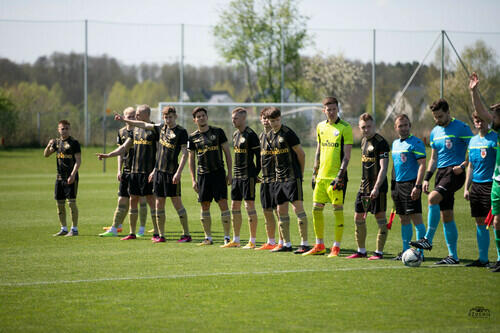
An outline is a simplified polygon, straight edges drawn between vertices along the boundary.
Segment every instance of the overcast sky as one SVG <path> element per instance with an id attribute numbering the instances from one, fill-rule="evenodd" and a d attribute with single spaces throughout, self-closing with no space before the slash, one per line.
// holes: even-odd
<path id="1" fill-rule="evenodd" d="M 0 0 L 0 57 L 6 57 L 18 62 L 33 62 L 39 55 L 48 55 L 55 51 L 66 52 L 84 52 L 84 27 L 83 20 L 88 19 L 88 46 L 90 55 L 108 54 L 127 64 L 146 62 L 164 63 L 178 61 L 181 53 L 180 23 L 185 24 L 185 62 L 193 64 L 205 64 L 224 63 L 213 46 L 211 27 L 218 22 L 218 13 L 230 2 L 221 0 L 206 0 L 158 1 L 150 0 L 134 1 L 112 0 L 47 0 L 43 1 L 15 0 Z M 408 1 L 402 0 L 348 0 L 303 0 L 298 2 L 301 13 L 309 17 L 308 26 L 313 43 L 302 53 L 314 54 L 320 51 L 326 54 L 336 54 L 341 53 L 350 58 L 370 61 L 372 56 L 372 29 L 377 29 L 377 61 L 391 62 L 421 60 L 433 43 L 439 31 L 443 29 L 449 31 L 449 36 L 459 50 L 481 38 L 500 55 L 500 1 L 496 0 L 431 0 Z M 75 21 L 62 23 L 58 22 L 36 23 L 29 20 L 60 21 Z"/>

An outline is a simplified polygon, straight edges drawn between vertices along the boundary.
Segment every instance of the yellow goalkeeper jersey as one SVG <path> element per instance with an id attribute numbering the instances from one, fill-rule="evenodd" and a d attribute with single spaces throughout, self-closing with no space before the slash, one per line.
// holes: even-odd
<path id="1" fill-rule="evenodd" d="M 344 156 L 344 145 L 353 144 L 353 139 L 352 128 L 349 123 L 337 117 L 337 121 L 333 124 L 329 124 L 326 120 L 317 124 L 317 141 L 320 146 L 320 164 L 318 172 L 317 179 L 329 179 L 333 180 L 337 175 L 341 165 L 342 160 Z"/>

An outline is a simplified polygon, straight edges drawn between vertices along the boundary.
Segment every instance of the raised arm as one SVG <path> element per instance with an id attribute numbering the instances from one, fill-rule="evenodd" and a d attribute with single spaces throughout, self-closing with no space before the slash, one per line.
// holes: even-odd
<path id="1" fill-rule="evenodd" d="M 227 173 L 226 179 L 227 185 L 230 185 L 232 181 L 232 157 L 230 151 L 228 142 L 227 141 L 221 145 L 225 156 L 225 158 L 227 169 L 228 170 Z"/>
<path id="2" fill-rule="evenodd" d="M 55 152 L 55 148 L 54 150 L 53 145 L 55 140 L 53 139 L 51 139 L 48 143 L 45 149 L 44 150 L 44 157 L 48 157 L 53 153 Z"/>
<path id="3" fill-rule="evenodd" d="M 125 123 L 131 126 L 137 127 L 145 129 L 150 130 L 154 129 L 154 124 L 138 120 L 130 120 L 123 118 L 125 117 L 116 113 L 115 114 L 114 118 L 116 121 L 120 121 Z"/>
<path id="4" fill-rule="evenodd" d="M 301 170 L 302 177 L 304 175 L 305 163 L 305 153 L 303 149 L 300 144 L 293 146 L 292 148 L 295 152 L 297 155 L 298 160 Z"/>
<path id="5" fill-rule="evenodd" d="M 105 154 L 101 153 L 96 153 L 96 157 L 97 156 L 99 160 L 101 160 L 105 158 L 113 157 L 117 156 L 122 155 L 129 149 L 133 146 L 133 142 L 131 138 L 127 138 L 127 140 L 120 146 L 113 151 L 109 153 Z"/>
<path id="6" fill-rule="evenodd" d="M 479 78 L 475 72 L 471 74 L 469 82 L 469 88 L 471 93 L 472 103 L 475 110 L 481 118 L 490 123 L 494 120 L 490 112 L 486 109 L 481 101 L 479 91 Z"/>

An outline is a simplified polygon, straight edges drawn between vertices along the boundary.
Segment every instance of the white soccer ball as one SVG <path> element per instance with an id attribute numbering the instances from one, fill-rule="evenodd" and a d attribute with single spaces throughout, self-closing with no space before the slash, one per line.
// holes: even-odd
<path id="1" fill-rule="evenodd" d="M 419 251 L 413 248 L 410 248 L 403 253 L 402 258 L 402 262 L 403 262 L 405 266 L 413 267 L 417 267 L 421 265 L 423 259 Z"/>

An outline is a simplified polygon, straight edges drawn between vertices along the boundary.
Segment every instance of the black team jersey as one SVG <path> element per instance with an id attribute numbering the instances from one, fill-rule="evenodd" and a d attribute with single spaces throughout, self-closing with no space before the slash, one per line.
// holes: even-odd
<path id="1" fill-rule="evenodd" d="M 360 192 L 368 194 L 372 191 L 376 182 L 380 168 L 380 160 L 389 157 L 390 147 L 386 140 L 380 134 L 375 134 L 371 139 L 362 138 L 361 144 L 362 158 L 362 177 L 361 181 Z M 380 187 L 379 192 L 387 192 L 388 188 L 387 179 L 386 177 Z"/>
<path id="2" fill-rule="evenodd" d="M 159 132 L 156 126 L 153 130 L 148 130 L 136 127 L 135 127 L 130 136 L 133 140 L 133 157 L 131 173 L 138 173 L 147 174 L 151 173 L 155 166 L 155 162 L 157 147 L 157 142 L 159 138 Z"/>
<path id="3" fill-rule="evenodd" d="M 272 131 L 270 137 L 271 145 L 275 159 L 276 181 L 281 182 L 294 180 L 298 178 L 302 179 L 301 169 L 296 152 L 291 148 L 301 143 L 300 140 L 293 130 L 283 124 L 277 132 Z"/>
<path id="4" fill-rule="evenodd" d="M 227 142 L 227 138 L 223 130 L 220 128 L 209 126 L 208 131 L 201 133 L 198 129 L 190 135 L 188 140 L 187 149 L 196 153 L 198 161 L 197 173 L 200 175 L 210 173 L 224 168 L 222 143 L 223 144 Z"/>
<path id="5" fill-rule="evenodd" d="M 81 150 L 79 142 L 70 136 L 65 140 L 58 138 L 53 141 L 52 147 L 55 151 L 56 155 L 57 167 L 57 179 L 62 180 L 67 180 L 71 174 L 73 170 L 74 166 L 76 162 L 75 154 L 81 153 Z M 78 181 L 78 172 L 74 178 Z"/>
<path id="6" fill-rule="evenodd" d="M 123 165 L 122 172 L 125 173 L 130 173 L 131 171 L 133 159 L 133 147 L 131 147 L 123 156 Z M 121 146 L 122 145 L 124 144 L 127 139 L 127 138 L 131 136 L 132 130 L 128 130 L 126 129 L 128 128 L 124 127 L 118 131 L 117 140 L 117 145 Z"/>
<path id="7" fill-rule="evenodd" d="M 234 171 L 233 178 L 246 179 L 250 177 L 256 177 L 260 171 L 260 143 L 257 135 L 250 127 L 246 127 L 242 133 L 238 129 L 233 133 L 234 161 Z M 254 155 L 255 157 L 256 163 L 254 163 Z"/>
<path id="8" fill-rule="evenodd" d="M 274 182 L 276 177 L 275 164 L 275 159 L 270 141 L 270 137 L 271 133 L 262 132 L 259 137 L 260 143 L 260 155 L 261 153 L 260 159 L 261 163 L 262 179 L 263 183 L 269 183 Z"/>
<path id="9" fill-rule="evenodd" d="M 186 145 L 188 140 L 188 133 L 184 128 L 178 125 L 173 128 L 169 128 L 165 123 L 163 126 L 155 126 L 160 134 L 159 139 L 158 151 L 156 161 L 156 170 L 172 174 L 176 172 L 179 165 L 178 158 L 182 145 Z"/>

